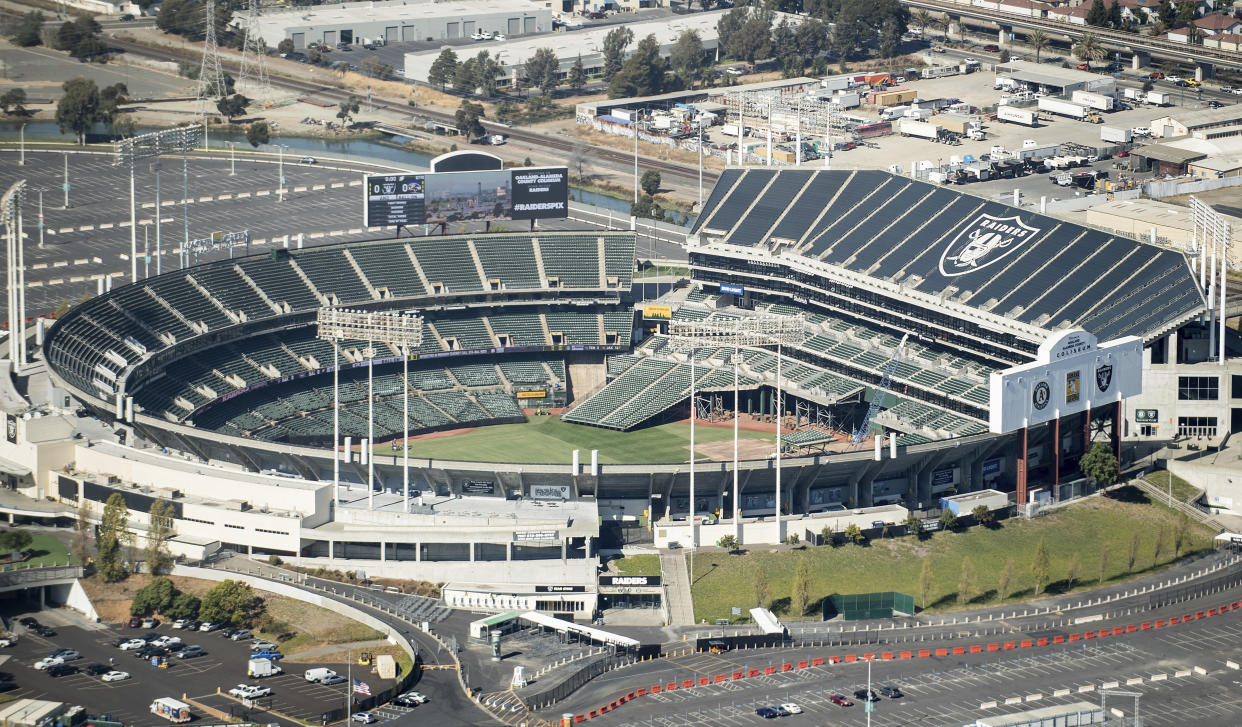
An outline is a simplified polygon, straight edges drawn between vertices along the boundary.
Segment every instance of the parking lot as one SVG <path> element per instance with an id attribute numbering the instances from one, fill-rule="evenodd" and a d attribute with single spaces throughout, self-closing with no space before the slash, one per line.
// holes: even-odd
<path id="1" fill-rule="evenodd" d="M 190 698 L 211 707 L 256 721 L 294 724 L 282 715 L 319 724 L 322 713 L 345 706 L 345 683 L 330 686 L 307 682 L 302 674 L 308 669 L 326 666 L 345 676 L 347 664 L 317 663 L 286 664 L 286 673 L 262 679 L 249 679 L 246 672 L 252 640 L 232 641 L 215 632 L 205 633 L 174 630 L 167 623 L 148 630 L 90 623 L 65 611 L 35 611 L 9 607 L 2 612 L 20 638 L 17 644 L 0 652 L 5 659 L 0 670 L 11 674 L 16 687 L 7 694 L 20 698 L 43 698 L 82 704 L 94 715 L 111 714 L 113 719 L 128 724 L 152 722 L 147 708 L 156 697 Z M 192 659 L 170 658 L 162 668 L 111 645 L 112 640 L 138 638 L 149 633 L 180 636 L 186 645 L 200 644 L 207 653 Z M 34 663 L 60 646 L 79 651 L 82 658 L 69 662 L 78 672 L 56 678 L 33 668 Z M 249 705 L 226 695 L 227 690 L 243 682 L 270 687 L 274 693 Z M 131 674 L 130 679 L 108 682 L 86 673 L 85 666 L 98 663 Z M 365 667 L 355 665 L 352 676 L 369 684 L 373 693 L 381 692 L 387 685 Z M 17 618 L 31 616 L 55 630 L 55 636 L 43 637 L 17 624 Z M 396 706 L 371 711 L 381 722 L 396 719 L 410 711 Z M 195 713 L 198 719 L 211 719 L 208 715 Z"/>

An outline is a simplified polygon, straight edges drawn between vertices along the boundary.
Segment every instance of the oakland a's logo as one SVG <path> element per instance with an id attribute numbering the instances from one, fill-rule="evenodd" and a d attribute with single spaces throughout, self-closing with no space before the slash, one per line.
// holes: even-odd
<path id="1" fill-rule="evenodd" d="M 1096 369 L 1096 381 L 1098 390 L 1102 393 L 1107 392 L 1111 384 L 1113 369 L 1112 365 L 1102 365 Z"/>
<path id="2" fill-rule="evenodd" d="M 1035 386 L 1032 393 L 1032 403 L 1037 410 L 1043 410 L 1048 404 L 1051 398 L 1050 386 L 1044 381 L 1040 381 Z"/>
<path id="3" fill-rule="evenodd" d="M 946 247 L 942 255 L 939 266 L 941 274 L 950 277 L 962 275 L 979 270 L 1002 260 L 1038 234 L 1041 230 L 1024 224 L 1017 215 L 1004 218 L 982 214 L 965 227 Z"/>

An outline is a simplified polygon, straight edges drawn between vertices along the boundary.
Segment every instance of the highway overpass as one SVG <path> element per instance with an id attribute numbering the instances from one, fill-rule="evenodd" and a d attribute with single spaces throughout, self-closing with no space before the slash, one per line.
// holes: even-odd
<path id="1" fill-rule="evenodd" d="M 1004 44 L 1015 29 L 1028 32 L 1037 28 L 1054 37 L 1061 37 L 1077 43 L 1085 34 L 1091 33 L 1098 37 L 1106 48 L 1132 54 L 1135 69 L 1145 64 L 1147 57 L 1156 56 L 1194 64 L 1197 78 L 1211 76 L 1214 65 L 1242 70 L 1242 54 L 1202 46 L 1177 43 L 1154 37 L 1102 28 L 1076 25 L 1057 20 L 1022 16 L 1012 13 L 941 0 L 903 0 L 911 9 L 924 9 L 930 12 L 947 14 L 951 17 L 995 24 L 1001 28 L 1000 43 Z"/>

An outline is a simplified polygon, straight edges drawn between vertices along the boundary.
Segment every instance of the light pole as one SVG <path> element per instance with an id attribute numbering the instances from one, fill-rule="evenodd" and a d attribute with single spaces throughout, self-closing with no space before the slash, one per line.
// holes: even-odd
<path id="1" fill-rule="evenodd" d="M 13 366 L 14 373 L 21 373 L 24 363 L 24 318 L 20 315 L 23 308 L 25 291 L 19 276 L 20 264 L 18 260 L 22 234 L 22 210 L 25 201 L 26 181 L 22 179 L 10 186 L 0 202 L 0 209 L 3 215 L 6 242 L 7 310 L 9 334 L 8 338 L 9 358 Z"/>
<path id="2" fill-rule="evenodd" d="M 279 144 L 277 146 L 279 153 L 278 165 L 279 173 L 278 200 L 282 202 L 285 201 L 285 177 L 283 173 L 283 152 L 286 146 L 287 145 Z"/>
<path id="3" fill-rule="evenodd" d="M 161 263 L 160 259 L 161 251 L 161 226 L 162 208 L 160 178 L 161 165 L 159 157 L 157 156 L 153 165 L 155 176 L 155 227 L 156 231 L 155 244 L 157 276 L 161 273 Z"/>
<path id="4" fill-rule="evenodd" d="M 368 433 L 371 438 L 367 445 L 373 448 L 373 376 L 374 346 L 376 342 L 389 344 L 402 350 L 407 360 L 404 368 L 408 373 L 408 351 L 422 344 L 422 316 L 390 312 L 359 311 L 325 307 L 317 311 L 317 338 L 333 341 L 334 355 L 333 380 L 334 397 L 333 438 L 334 462 L 334 502 L 339 503 L 339 367 L 338 348 L 339 342 L 347 339 L 368 341 Z M 372 450 L 368 457 L 368 507 L 374 509 L 374 459 Z M 408 440 L 408 379 L 407 375 L 406 408 L 406 434 Z M 405 480 L 408 499 L 408 457 L 407 453 Z"/>
<path id="5" fill-rule="evenodd" d="M 147 159 L 156 159 L 155 168 L 157 174 L 157 202 L 155 212 L 157 228 L 157 275 L 161 265 L 158 258 L 159 240 L 159 223 L 161 212 L 159 201 L 158 160 L 161 155 L 180 151 L 184 155 L 196 147 L 201 128 L 196 124 L 143 134 L 121 140 L 115 143 L 113 165 L 128 164 L 130 168 L 130 182 L 131 282 L 137 281 L 137 215 L 135 170 L 138 162 Z M 185 197 L 188 211 L 188 165 L 185 174 Z M 66 157 L 66 180 L 65 184 L 66 208 L 68 207 L 68 174 Z M 188 242 L 188 213 L 185 220 Z"/>
<path id="6" fill-rule="evenodd" d="M 669 335 L 671 347 L 675 350 L 689 349 L 691 353 L 691 392 L 692 424 L 690 469 L 691 477 L 691 525 L 693 529 L 693 493 L 695 466 L 693 446 L 694 404 L 694 348 L 715 346 L 734 346 L 735 350 L 746 347 L 778 346 L 778 370 L 776 383 L 778 392 L 780 384 L 780 360 L 779 349 L 781 345 L 796 345 L 805 339 L 805 317 L 801 315 L 770 315 L 764 314 L 731 319 L 675 320 L 669 322 Z M 741 541 L 740 483 L 737 471 L 738 453 L 738 375 L 737 369 L 740 357 L 738 350 L 733 361 L 735 369 L 734 476 L 733 508 L 736 537 Z M 777 499 L 778 537 L 780 533 L 779 507 L 781 502 Z M 697 532 L 692 529 L 692 546 L 697 544 Z M 779 458 L 776 483 L 779 489 Z"/>
<path id="7" fill-rule="evenodd" d="M 44 234 L 46 226 L 43 211 L 43 192 L 46 191 L 42 188 L 38 188 L 38 226 L 39 238 L 38 247 L 42 250 L 44 247 Z"/>
<path id="8" fill-rule="evenodd" d="M 24 131 L 27 124 L 23 123 L 20 128 L 20 154 L 19 165 L 24 166 L 25 164 Z"/>
<path id="9" fill-rule="evenodd" d="M 698 193 L 699 211 L 702 212 L 703 196 L 703 162 L 702 149 L 703 139 L 702 134 L 703 130 L 701 120 L 698 123 Z"/>
<path id="10" fill-rule="evenodd" d="M 638 163 L 638 143 L 639 127 L 638 122 L 639 118 L 637 110 L 633 119 L 634 141 L 634 156 L 633 175 L 634 201 L 636 205 L 639 200 L 639 186 Z"/>
<path id="11" fill-rule="evenodd" d="M 235 176 L 235 152 L 236 144 L 230 141 L 230 161 L 231 165 L 230 172 L 230 176 Z"/>

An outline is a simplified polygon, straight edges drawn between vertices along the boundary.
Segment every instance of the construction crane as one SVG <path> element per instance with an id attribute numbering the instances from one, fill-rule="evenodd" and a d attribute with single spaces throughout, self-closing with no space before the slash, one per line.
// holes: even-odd
<path id="1" fill-rule="evenodd" d="M 894 372 L 909 334 L 905 334 L 886 365 L 882 379 L 873 395 L 873 399 L 863 420 L 851 436 L 851 449 L 856 448 L 861 444 L 868 434 L 871 422 L 880 409 L 891 382 L 891 378 Z"/>

